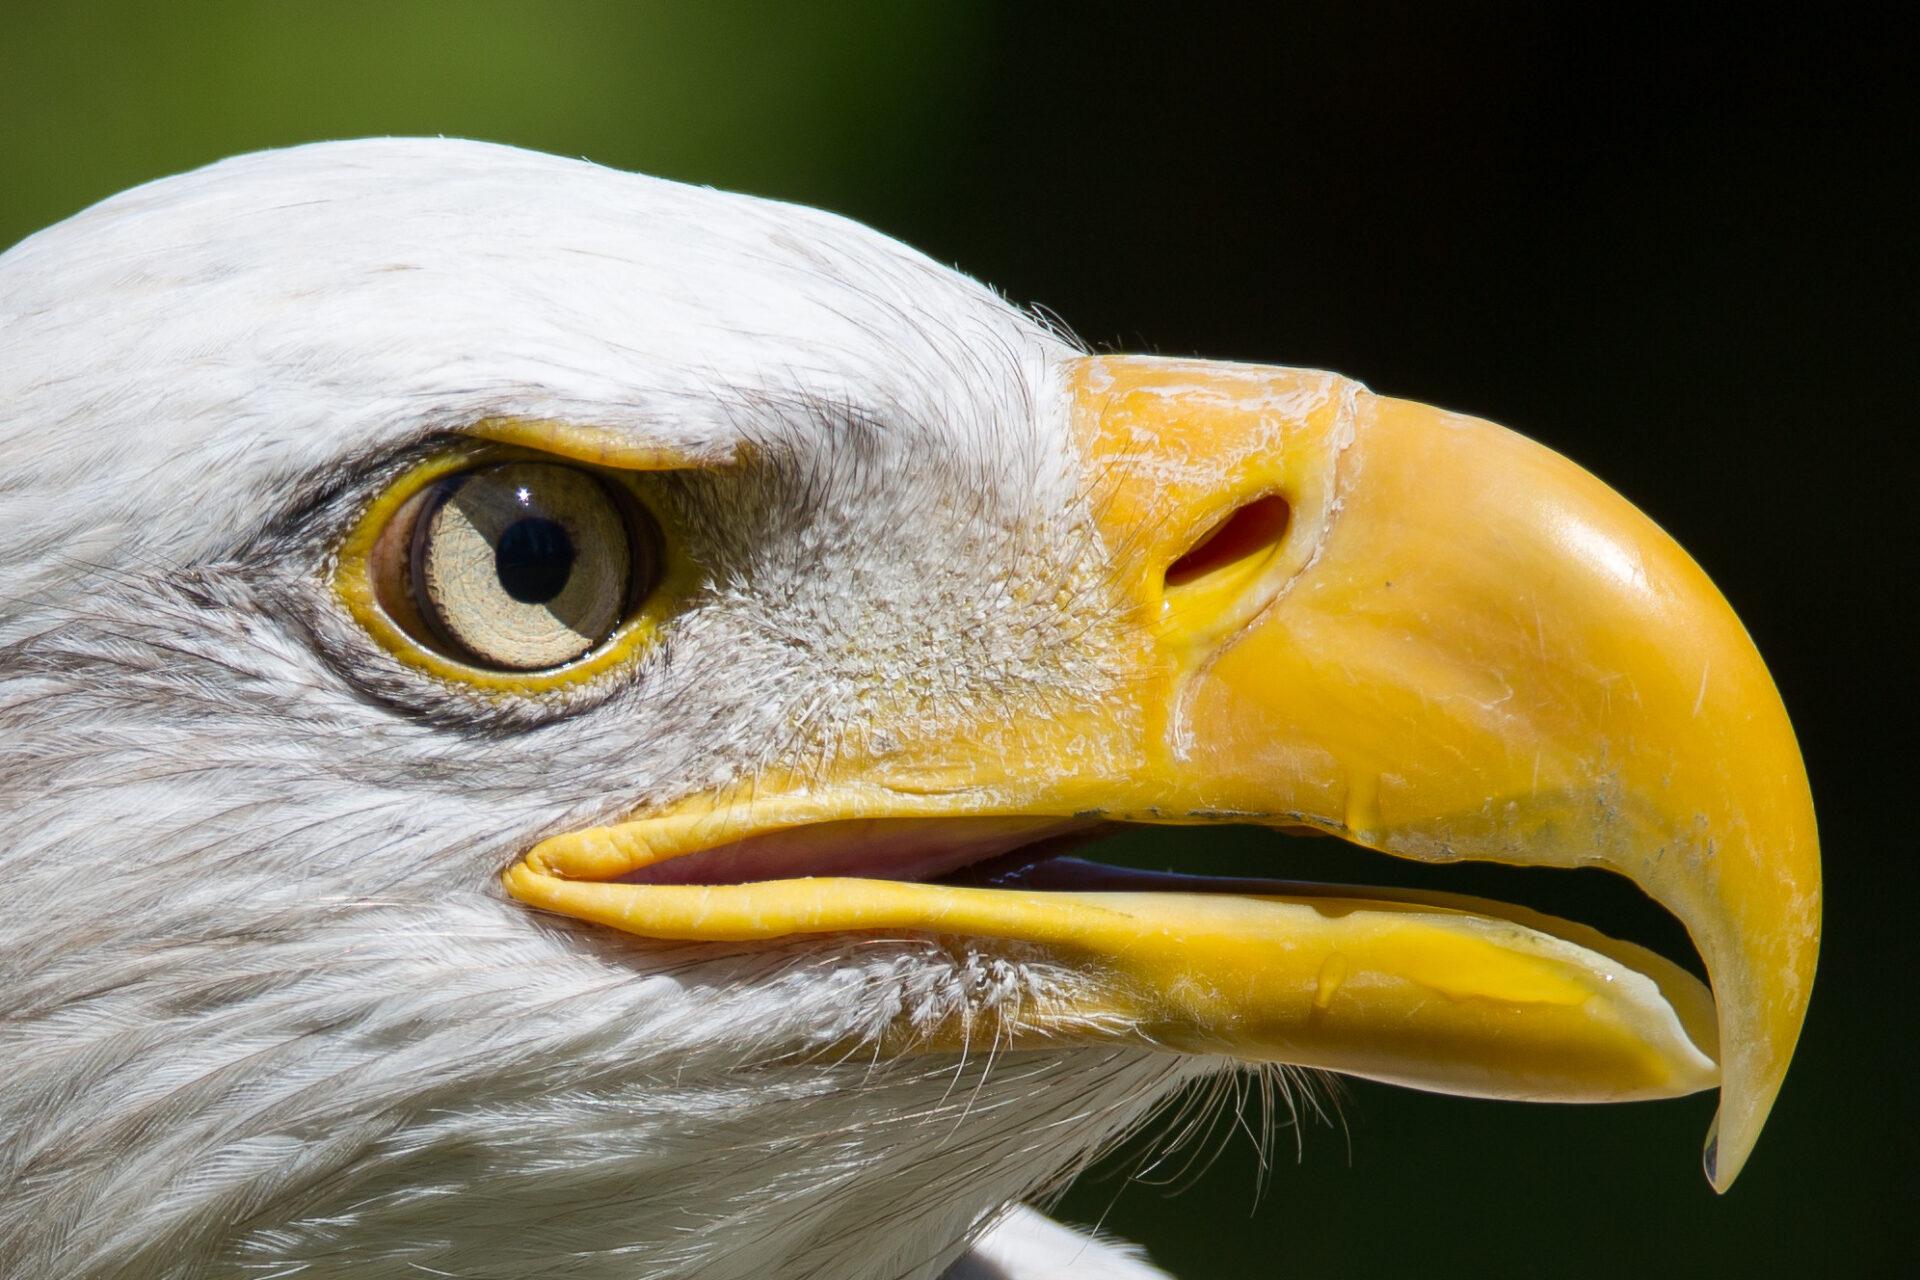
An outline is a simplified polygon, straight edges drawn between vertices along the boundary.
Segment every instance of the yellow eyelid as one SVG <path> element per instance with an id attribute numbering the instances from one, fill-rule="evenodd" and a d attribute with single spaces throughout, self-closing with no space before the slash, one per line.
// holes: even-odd
<path id="1" fill-rule="evenodd" d="M 541 419 L 502 418 L 482 420 L 466 431 L 475 438 L 533 450 L 549 461 L 556 457 L 600 469 L 637 472 L 723 466 L 739 461 L 739 451 L 707 454 L 635 441 L 629 434 L 611 428 Z"/>
<path id="2" fill-rule="evenodd" d="M 572 450 L 552 451 L 496 442 L 499 432 L 488 430 L 490 438 L 458 442 L 422 460 L 389 483 L 366 507 L 340 544 L 331 577 L 333 589 L 351 616 L 377 643 L 405 665 L 437 678 L 498 696 L 533 695 L 579 686 L 633 661 L 650 648 L 659 630 L 696 588 L 700 575 L 670 514 L 643 498 L 636 483 L 638 475 L 661 467 L 593 464 L 577 458 Z M 660 528 L 660 579 L 654 588 L 599 646 L 571 662 L 538 671 L 495 670 L 462 662 L 420 642 L 403 629 L 379 603 L 370 562 L 374 548 L 388 524 L 409 500 L 436 480 L 474 467 L 508 461 L 524 461 L 576 466 L 595 475 L 652 518 Z M 520 439 L 539 440 L 538 429 L 552 425 L 530 423 L 518 434 Z M 666 461 L 648 453 L 648 462 Z"/>

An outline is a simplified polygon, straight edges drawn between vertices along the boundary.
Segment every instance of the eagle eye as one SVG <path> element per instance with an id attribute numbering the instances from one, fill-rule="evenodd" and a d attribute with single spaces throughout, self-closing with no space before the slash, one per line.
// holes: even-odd
<path id="1" fill-rule="evenodd" d="M 636 491 L 633 474 L 484 445 L 458 447 L 409 471 L 376 498 L 342 547 L 335 583 L 350 611 L 375 638 L 409 665 L 498 691 L 532 692 L 582 678 L 639 651 L 684 583 L 684 567 L 671 554 L 660 524 Z"/>
<path id="2" fill-rule="evenodd" d="M 447 476 L 424 489 L 401 513 L 387 557 L 376 555 L 375 584 L 390 612 L 413 611 L 446 647 L 478 664 L 508 670 L 542 670 L 575 660 L 605 641 L 627 612 L 637 584 L 644 588 L 654 576 L 654 540 L 640 527 L 643 513 L 623 510 L 599 478 L 571 466 L 516 461 Z M 401 610 L 391 606 L 402 591 L 409 596 Z"/>

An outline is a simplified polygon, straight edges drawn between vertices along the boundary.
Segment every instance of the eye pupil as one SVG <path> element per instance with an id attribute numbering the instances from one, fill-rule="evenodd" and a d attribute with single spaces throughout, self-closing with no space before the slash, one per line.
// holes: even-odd
<path id="1" fill-rule="evenodd" d="M 509 525 L 501 534 L 495 553 L 495 568 L 501 586 L 514 600 L 528 604 L 545 604 L 559 595 L 570 579 L 576 556 L 574 545 L 565 528 L 559 522 L 542 517 L 525 517 Z"/>

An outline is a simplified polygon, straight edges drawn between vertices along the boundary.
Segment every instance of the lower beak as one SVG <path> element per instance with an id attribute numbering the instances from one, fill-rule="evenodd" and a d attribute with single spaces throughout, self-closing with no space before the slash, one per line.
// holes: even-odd
<path id="1" fill-rule="evenodd" d="M 1085 358 L 1069 368 L 1072 411 L 1121 621 L 1105 650 L 1120 692 L 1037 719 L 904 746 L 801 785 L 757 787 L 751 802 L 701 801 L 630 823 L 557 837 L 509 873 L 509 890 L 535 904 L 653 936 L 740 938 L 878 926 L 1021 939 L 1108 980 L 1104 1006 L 1029 1011 L 1025 1024 L 1048 1035 L 1118 1016 L 1134 1034 L 1174 1048 L 1318 1065 L 1464 1093 L 1573 1099 L 1661 1096 L 1711 1086 L 1716 1048 L 1722 1104 L 1705 1163 L 1716 1188 L 1730 1184 L 1752 1147 L 1786 1069 L 1807 1004 L 1820 930 L 1820 875 L 1810 793 L 1789 722 L 1759 655 L 1715 587 L 1675 543 L 1619 496 L 1565 459 L 1498 426 L 1375 395 L 1331 374 L 1132 358 Z M 1650 953 L 1509 907 L 1460 899 L 1280 894 L 1067 893 L 822 879 L 711 886 L 606 883 L 664 858 L 824 821 L 960 817 L 1042 832 L 1049 820 L 1236 821 L 1321 829 L 1372 849 L 1419 860 L 1606 867 L 1631 879 L 1685 922 L 1709 969 L 1714 994 Z"/>

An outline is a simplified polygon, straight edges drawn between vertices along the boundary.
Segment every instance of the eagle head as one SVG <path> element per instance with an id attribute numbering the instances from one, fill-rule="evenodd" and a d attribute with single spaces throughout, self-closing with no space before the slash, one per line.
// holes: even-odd
<path id="1" fill-rule="evenodd" d="M 1566 460 L 1498 426 L 1383 397 L 1332 373 L 1087 353 L 1056 327 L 880 235 L 826 214 L 474 142 L 393 139 L 249 155 L 118 195 L 0 256 L 0 758 L 8 916 L 0 931 L 0 1272 L 13 1276 L 909 1277 L 1056 1274 L 1057 1229 L 1022 1211 L 1191 1082 L 1281 1063 L 1478 1096 L 1598 1102 L 1722 1089 L 1707 1172 L 1722 1187 L 1745 1160 L 1785 1070 L 1808 998 L 1819 928 L 1819 863 L 1805 775 L 1778 694 L 1740 624 L 1700 570 L 1642 514 Z M 1713 981 L 1574 923 L 1462 897 L 1123 871 L 1069 855 L 1114 823 L 1227 823 L 1313 830 L 1404 858 L 1611 868 L 1637 882 L 1690 928 Z M 1146 1274 L 1116 1250 L 1070 1250 L 1088 1275 Z"/>

